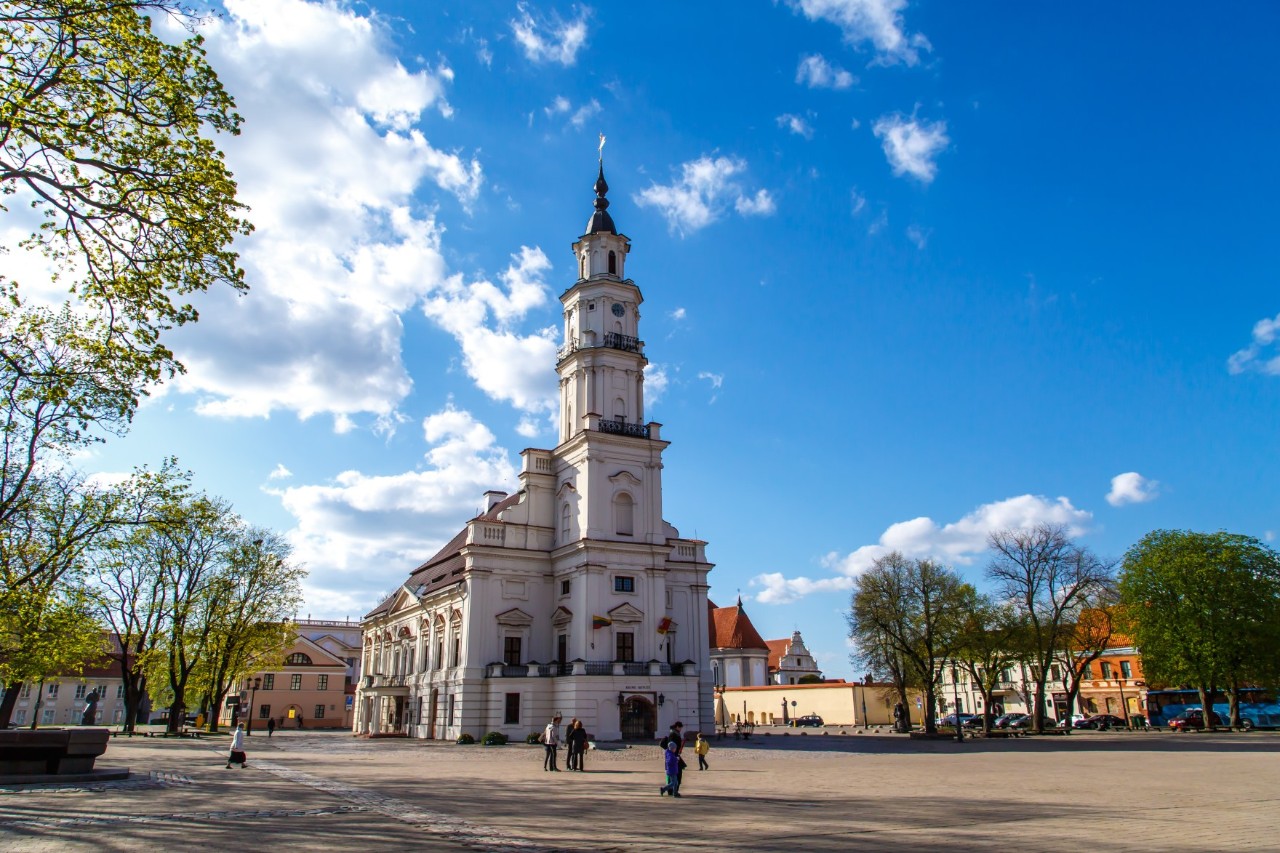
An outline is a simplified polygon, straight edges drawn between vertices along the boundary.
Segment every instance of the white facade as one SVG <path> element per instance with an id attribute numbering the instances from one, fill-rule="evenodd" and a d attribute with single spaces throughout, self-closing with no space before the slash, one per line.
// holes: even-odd
<path id="1" fill-rule="evenodd" d="M 775 644 L 781 645 L 781 653 L 776 664 L 771 667 L 770 682 L 779 685 L 792 685 L 800 683 L 800 679 L 809 676 L 821 677 L 821 673 L 814 659 L 805 645 L 800 630 L 793 633 L 792 638 L 784 644 L 777 641 L 767 641 L 771 648 L 771 654 Z"/>
<path id="2" fill-rule="evenodd" d="M 641 292 L 622 272 L 631 243 L 613 227 L 601 168 L 589 231 L 573 245 L 579 277 L 562 295 L 565 341 L 558 354 L 560 411 L 558 447 L 524 450 L 517 494 L 488 493 L 487 508 L 436 555 L 416 569 L 401 588 L 364 618 L 362 673 L 356 701 L 356 732 L 448 739 L 497 731 L 518 739 L 541 729 L 553 714 L 582 719 L 589 732 L 598 739 L 650 738 L 678 719 L 691 729 L 712 727 L 714 714 L 708 654 L 707 563 L 704 542 L 684 538 L 662 518 L 662 425 L 643 421 L 643 370 L 647 362 L 639 335 Z"/>

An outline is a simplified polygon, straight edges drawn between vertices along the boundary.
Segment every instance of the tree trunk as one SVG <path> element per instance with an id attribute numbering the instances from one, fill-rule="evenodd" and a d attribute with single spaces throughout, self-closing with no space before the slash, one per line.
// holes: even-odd
<path id="1" fill-rule="evenodd" d="M 1229 703 L 1229 723 L 1230 727 L 1237 729 L 1241 728 L 1240 704 L 1239 702 L 1240 686 L 1238 680 L 1233 679 L 1228 699 Z"/>
<path id="2" fill-rule="evenodd" d="M 0 702 L 0 731 L 9 728 L 13 710 L 16 706 L 17 700 L 22 687 L 22 682 L 18 681 L 13 681 L 7 685 L 3 698 Z"/>
<path id="3" fill-rule="evenodd" d="M 37 727 L 39 715 L 43 702 L 44 689 L 45 684 L 42 678 L 38 684 L 35 706 L 33 710 L 32 719 L 29 729 L 35 731 Z"/>
<path id="4" fill-rule="evenodd" d="M 1207 688 L 1203 686 L 1198 686 L 1198 691 L 1205 730 L 1212 730 L 1211 724 L 1212 716 L 1212 704 L 1211 700 L 1213 693 L 1213 687 Z"/>
<path id="5" fill-rule="evenodd" d="M 926 680 L 924 690 L 924 709 L 923 722 L 925 734 L 937 734 L 937 729 L 934 717 L 934 710 L 936 707 L 936 698 L 932 680 Z"/>

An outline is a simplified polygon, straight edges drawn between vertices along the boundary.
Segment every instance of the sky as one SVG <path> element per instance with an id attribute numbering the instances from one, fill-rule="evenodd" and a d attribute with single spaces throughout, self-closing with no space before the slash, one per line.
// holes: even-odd
<path id="1" fill-rule="evenodd" d="M 1280 289 L 1277 285 L 1280 88 L 1273 44 L 1280 8 L 1261 1 L 1211 9 L 1200 3 L 959 4 L 934 0 L 781 0 L 755 3 L 343 2 L 228 0 L 201 29 L 209 59 L 245 117 L 242 135 L 220 140 L 256 230 L 238 244 L 250 293 L 213 292 L 200 301 L 201 321 L 169 338 L 188 372 L 152 393 L 129 434 L 80 459 L 87 471 L 110 475 L 175 454 L 204 490 L 229 498 L 246 519 L 284 531 L 309 570 L 304 617 L 360 617 L 479 510 L 485 489 L 513 489 L 523 447 L 552 447 L 561 294 L 577 277 L 570 246 L 589 220 L 600 133 L 615 223 L 633 241 L 627 271 L 644 293 L 647 417 L 665 425 L 665 516 L 682 534 L 707 540 L 712 599 L 724 606 L 741 596 L 756 627 L 769 639 L 800 629 L 828 677 L 853 677 L 844 619 L 853 578 L 887 550 L 942 559 L 981 587 L 989 531 L 1047 522 L 1067 524 L 1082 544 L 1113 560 L 1152 528 L 1225 529 L 1273 542 L 1280 525 Z"/>

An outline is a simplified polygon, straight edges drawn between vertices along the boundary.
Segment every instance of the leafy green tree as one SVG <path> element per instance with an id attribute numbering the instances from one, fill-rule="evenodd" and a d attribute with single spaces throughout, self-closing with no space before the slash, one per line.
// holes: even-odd
<path id="1" fill-rule="evenodd" d="M 850 636 L 859 647 L 873 649 L 880 646 L 900 657 L 907 679 L 922 685 L 925 705 L 924 725 L 926 732 L 937 733 L 932 712 L 935 705 L 935 678 L 945 662 L 952 659 L 959 645 L 966 614 L 971 611 L 976 600 L 976 592 L 972 586 L 963 582 L 953 570 L 929 559 L 909 559 L 896 551 L 876 560 L 871 569 L 856 578 L 849 617 Z"/>
<path id="2" fill-rule="evenodd" d="M 1010 665 L 1027 657 L 1027 636 L 1026 627 L 1013 606 L 1007 603 L 999 603 L 984 595 L 975 597 L 972 609 L 965 615 L 955 657 L 969 674 L 982 695 L 983 707 L 983 731 L 989 734 L 993 723 L 996 690 L 1006 681 L 1005 672 Z"/>
<path id="3" fill-rule="evenodd" d="M 1274 678 L 1280 646 L 1280 556 L 1254 538 L 1238 534 L 1159 530 L 1147 534 L 1126 553 L 1119 584 L 1126 628 L 1142 652 L 1144 673 L 1153 682 L 1194 686 L 1207 713 L 1216 690 L 1231 688 L 1231 724 L 1239 726 L 1238 691 L 1251 680 Z M 1206 712 L 1206 725 L 1212 726 L 1212 719 Z"/>
<path id="4" fill-rule="evenodd" d="M 1034 731 L 1044 732 L 1046 688 L 1055 659 L 1078 616 L 1094 598 L 1113 583 L 1115 565 L 1101 560 L 1086 549 L 1075 544 L 1063 526 L 1042 524 L 1032 528 L 993 532 L 987 539 L 994 556 L 987 569 L 987 577 L 995 584 L 998 598 L 1010 603 L 1025 626 L 1034 687 L 1030 696 Z"/>
<path id="5" fill-rule="evenodd" d="M 159 341 L 163 330 L 197 319 L 197 311 L 182 300 L 215 284 L 246 288 L 231 242 L 250 230 L 235 199 L 236 186 L 214 141 L 216 134 L 238 134 L 241 119 L 206 59 L 199 34 L 174 45 L 154 35 L 148 13 L 167 15 L 194 29 L 197 22 L 173 0 L 10 0 L 0 6 L 0 198 L 34 208 L 43 221 L 21 244 L 24 250 L 43 252 L 73 295 L 104 318 L 108 339 L 120 341 L 151 368 L 176 369 L 172 355 Z M 16 283 L 5 281 L 5 297 L 17 301 Z"/>

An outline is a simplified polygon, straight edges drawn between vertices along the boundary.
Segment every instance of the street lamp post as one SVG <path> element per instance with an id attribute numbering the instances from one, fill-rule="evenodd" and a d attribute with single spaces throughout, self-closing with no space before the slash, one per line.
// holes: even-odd
<path id="1" fill-rule="evenodd" d="M 956 739 L 957 743 L 963 743 L 963 730 L 961 725 L 959 705 L 958 686 L 958 670 L 953 660 L 952 667 L 953 690 L 954 708 L 953 712 L 955 717 Z"/>
<path id="2" fill-rule="evenodd" d="M 255 677 L 251 687 L 251 698 L 248 716 L 247 735 L 251 736 L 254 716 L 254 710 L 256 695 L 256 690 L 261 686 L 261 677 Z"/>
<path id="3" fill-rule="evenodd" d="M 1123 714 L 1126 726 L 1126 728 L 1130 728 L 1130 723 L 1124 693 L 1124 680 L 1123 673 L 1121 673 L 1121 677 L 1117 679 L 1117 682 Z"/>

